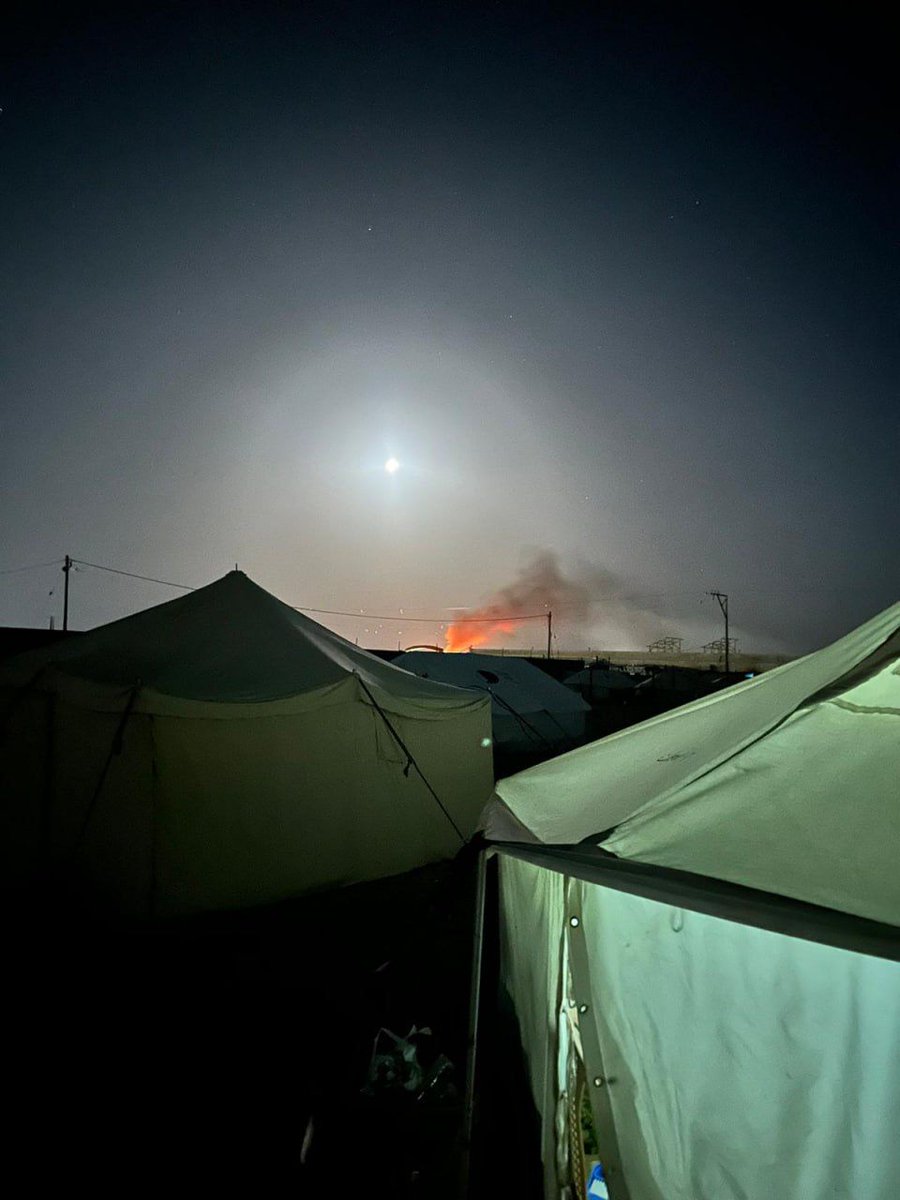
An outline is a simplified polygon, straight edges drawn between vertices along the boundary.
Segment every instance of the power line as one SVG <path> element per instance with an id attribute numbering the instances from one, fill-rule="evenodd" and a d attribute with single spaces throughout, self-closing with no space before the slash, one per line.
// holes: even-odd
<path id="1" fill-rule="evenodd" d="M 547 619 L 547 612 L 518 615 L 499 614 L 488 617 L 471 617 L 457 616 L 448 620 L 446 616 L 424 617 L 407 616 L 401 613 L 382 614 L 345 610 L 333 610 L 308 606 L 292 605 L 296 612 L 335 616 L 367 621 L 379 621 L 446 625 L 489 624 L 497 622 L 518 622 Z M 567 603 L 563 601 L 554 603 L 554 612 L 565 613 L 584 604 L 623 603 L 691 597 L 701 601 L 712 593 L 691 590 L 654 593 L 612 594 L 584 596 L 582 600 Z M 139 580 L 188 591 L 197 590 L 194 586 L 72 558 L 72 563 Z M 63 564 L 63 558 L 48 562 L 1 570 L 0 576 L 8 575 Z M 863 590 L 863 585 L 844 585 L 827 589 L 832 593 Z M 794 588 L 778 589 L 785 595 L 821 589 Z M 754 594 L 773 595 L 772 589 L 750 588 L 745 590 Z"/>
<path id="2" fill-rule="evenodd" d="M 382 614 L 345 610 L 333 610 L 307 606 L 291 605 L 297 612 L 352 618 L 359 620 L 448 625 L 491 624 L 498 622 L 520 622 L 532 620 L 547 620 L 547 612 L 518 615 L 499 614 L 487 617 L 457 617 L 447 620 L 446 616 L 426 617 L 411 617 L 401 613 Z M 124 570 L 73 558 L 72 563 L 147 582 L 151 582 L 188 591 L 197 589 L 193 586 Z M 678 596 L 699 596 L 698 592 L 671 592 L 667 593 L 593 596 L 584 598 L 583 603 L 621 602 L 630 603 L 640 600 L 671 598 Z M 580 607 L 581 602 L 562 603 L 556 607 L 563 612 L 574 607 Z"/>
<path id="3" fill-rule="evenodd" d="M 429 624 L 456 625 L 475 623 L 492 623 L 508 621 L 524 621 L 538 619 L 547 620 L 546 612 L 542 613 L 514 616 L 497 615 L 492 617 L 472 618 L 454 618 L 448 621 L 446 617 L 408 617 L 402 614 L 382 615 L 369 613 L 319 609 L 302 606 L 293 606 L 298 612 L 353 617 L 359 620 L 379 620 L 406 623 L 416 622 Z"/>
<path id="4" fill-rule="evenodd" d="M 398 614 L 385 615 L 345 610 L 336 610 L 294 605 L 296 611 L 327 615 L 353 617 L 361 619 L 394 621 L 400 619 L 409 622 L 451 624 L 490 623 L 497 621 L 522 621 L 548 618 L 546 612 L 521 615 L 500 615 L 488 617 L 454 617 L 450 622 L 444 617 L 409 617 Z M 627 594 L 612 594 L 584 597 L 584 603 L 597 603 L 614 601 L 628 602 L 689 596 L 698 597 L 700 593 L 693 591 L 679 592 Z M 197 590 L 193 586 L 162 579 L 73 558 L 73 563 L 148 582 L 152 582 L 185 590 Z M 572 602 L 568 604 L 564 601 L 557 606 L 562 610 L 578 606 L 579 602 Z M 18 568 L 24 570 L 31 568 Z"/>
<path id="5" fill-rule="evenodd" d="M 499 621 L 523 621 L 537 619 L 546 619 L 547 613 L 542 613 L 512 616 L 499 615 L 494 617 L 470 618 L 456 618 L 450 622 L 444 617 L 408 617 L 401 614 L 383 615 L 342 610 L 333 610 L 293 605 L 295 611 L 320 615 L 334 615 L 372 621 L 377 620 L 409 623 L 448 624 L 493 623 Z M 185 590 L 198 590 L 192 586 L 123 570 L 105 565 L 71 558 L 72 563 L 143 581 L 152 582 Z"/>
<path id="6" fill-rule="evenodd" d="M 0 570 L 0 575 L 9 575 L 57 565 L 62 563 L 64 559 L 58 559 L 47 562 L 14 568 Z"/>
<path id="7" fill-rule="evenodd" d="M 93 568 L 123 576 L 144 581 L 152 582 L 185 590 L 197 590 L 193 586 L 160 579 L 118 569 L 107 566 L 72 558 L 72 563 Z"/>

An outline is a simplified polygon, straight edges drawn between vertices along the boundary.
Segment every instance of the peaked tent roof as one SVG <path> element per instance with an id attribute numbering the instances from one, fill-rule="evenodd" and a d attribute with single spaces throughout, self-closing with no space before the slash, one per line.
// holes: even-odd
<path id="1" fill-rule="evenodd" d="M 405 652 L 394 660 L 395 664 L 423 678 L 485 693 L 490 689 L 492 696 L 496 694 L 517 712 L 526 715 L 545 711 L 580 714 L 590 712 L 590 706 L 583 699 L 535 665 L 518 656 L 499 656 L 474 653 L 439 653 L 424 651 Z M 510 710 L 494 700 L 496 715 L 507 716 Z"/>
<path id="2" fill-rule="evenodd" d="M 370 654 L 287 605 L 250 580 L 238 570 L 188 594 L 72 638 L 17 656 L 3 665 L 2 680 L 14 684 L 28 684 L 42 668 L 52 667 L 54 673 L 101 685 L 129 687 L 140 681 L 142 688 L 184 700 L 220 703 L 261 703 L 295 697 L 337 684 L 354 674 L 373 690 L 436 709 L 471 707 L 472 696 L 445 685 L 424 680 Z"/>
<path id="3" fill-rule="evenodd" d="M 820 651 L 499 782 L 487 814 L 488 837 L 565 845 L 582 842 L 629 861 L 688 872 L 900 927 L 900 879 L 895 860 L 900 831 L 900 604 L 896 604 L 848 635 Z"/>

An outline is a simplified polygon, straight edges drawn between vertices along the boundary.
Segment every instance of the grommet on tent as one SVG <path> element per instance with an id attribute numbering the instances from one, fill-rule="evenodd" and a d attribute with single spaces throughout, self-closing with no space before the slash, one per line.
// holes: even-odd
<path id="1" fill-rule="evenodd" d="M 570 926 L 574 928 L 580 926 L 580 919 L 576 916 L 571 916 L 569 922 Z"/>
<path id="2" fill-rule="evenodd" d="M 583 1003 L 578 1006 L 578 1010 L 579 1014 L 585 1014 L 588 1010 L 588 1005 Z"/>

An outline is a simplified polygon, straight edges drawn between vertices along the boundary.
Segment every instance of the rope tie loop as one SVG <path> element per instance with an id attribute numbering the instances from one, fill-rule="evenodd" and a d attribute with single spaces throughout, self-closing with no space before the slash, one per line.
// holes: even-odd
<path id="1" fill-rule="evenodd" d="M 426 777 L 411 751 L 397 732 L 387 715 L 358 671 L 353 672 L 361 687 L 384 722 L 389 732 L 407 759 L 403 772 L 404 777 L 408 778 L 410 770 L 414 767 L 419 776 L 443 814 L 454 830 L 463 847 L 467 845 L 467 840 L 446 807 L 442 802 Z"/>

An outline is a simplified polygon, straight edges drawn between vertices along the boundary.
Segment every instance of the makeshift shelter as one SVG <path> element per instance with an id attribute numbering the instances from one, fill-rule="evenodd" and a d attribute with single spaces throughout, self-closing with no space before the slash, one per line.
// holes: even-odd
<path id="1" fill-rule="evenodd" d="M 425 681 L 367 654 L 265 592 L 237 570 L 208 587 L 80 636 L 10 660 L 0 668 L 0 712 L 4 717 L 0 763 L 2 878 L 10 884 L 50 871 L 85 884 L 124 911 L 166 914 L 252 905 L 320 888 L 392 875 L 454 854 L 471 831 L 493 785 L 488 698 Z"/>
<path id="2" fill-rule="evenodd" d="M 566 687 L 576 692 L 589 702 L 597 703 L 621 697 L 633 691 L 641 681 L 641 677 L 613 667 L 592 662 L 586 667 L 571 674 L 564 681 Z"/>
<path id="3" fill-rule="evenodd" d="M 412 651 L 398 656 L 393 663 L 421 677 L 489 694 L 491 699 L 494 739 L 498 750 L 509 752 L 557 751 L 570 747 L 585 735 L 585 715 L 591 707 L 563 685 L 522 658 L 511 656 L 497 656 L 474 653 L 441 653 Z"/>
<path id="4" fill-rule="evenodd" d="M 540 1123 L 546 1196 L 576 1195 L 583 1186 L 582 1094 L 612 1200 L 886 1200 L 900 1193 L 900 870 L 900 604 L 816 653 L 499 782 L 484 822 L 499 865 L 501 982 L 514 1009 Z"/>
<path id="5" fill-rule="evenodd" d="M 715 670 L 667 666 L 652 671 L 650 675 L 638 681 L 637 690 L 642 693 L 652 692 L 660 696 L 666 696 L 683 703 L 689 699 L 695 699 L 707 692 L 717 688 L 728 679 Z"/>

